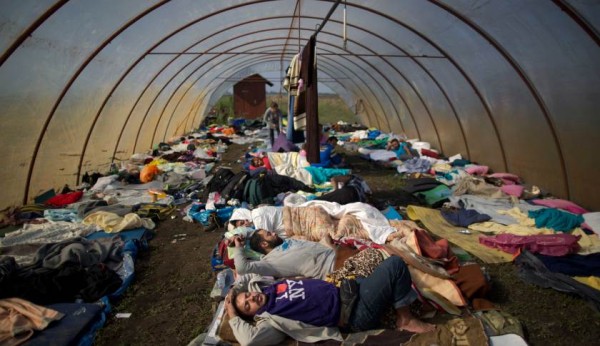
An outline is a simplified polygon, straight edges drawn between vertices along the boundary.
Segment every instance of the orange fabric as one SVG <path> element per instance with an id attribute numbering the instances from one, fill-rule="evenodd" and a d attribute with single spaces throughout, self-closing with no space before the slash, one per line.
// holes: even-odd
<path id="1" fill-rule="evenodd" d="M 477 263 L 460 267 L 460 270 L 455 274 L 454 278 L 456 283 L 465 297 L 469 300 L 475 298 L 484 298 L 491 289 L 479 265 Z"/>
<path id="2" fill-rule="evenodd" d="M 20 345 L 27 340 L 37 331 L 45 329 L 52 321 L 61 319 L 64 315 L 62 313 L 36 305 L 28 301 L 17 298 L 0 299 L 0 345 L 7 346 Z"/>
<path id="3" fill-rule="evenodd" d="M 158 167 L 155 165 L 147 165 L 145 166 L 144 166 L 140 173 L 140 181 L 143 183 L 147 183 L 153 180 L 155 176 L 159 173 Z"/>
<path id="4" fill-rule="evenodd" d="M 235 129 L 233 128 L 226 128 L 222 130 L 222 133 L 228 136 L 231 136 L 235 134 Z"/>
<path id="5" fill-rule="evenodd" d="M 430 258 L 443 260 L 445 262 L 444 267 L 450 275 L 451 274 L 456 273 L 459 269 L 459 265 L 457 257 L 452 252 L 449 246 L 448 240 L 443 238 L 435 242 L 426 231 L 418 228 L 415 232 L 419 246 L 423 255 Z"/>

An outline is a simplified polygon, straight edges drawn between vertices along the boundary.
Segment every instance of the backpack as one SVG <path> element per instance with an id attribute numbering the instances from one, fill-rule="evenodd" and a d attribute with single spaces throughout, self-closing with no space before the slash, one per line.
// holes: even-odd
<path id="1" fill-rule="evenodd" d="M 242 200 L 245 186 L 247 181 L 251 176 L 245 171 L 241 171 L 233 176 L 225 187 L 221 192 L 221 196 L 227 200 L 233 199 Z"/>
<path id="2" fill-rule="evenodd" d="M 229 181 L 234 175 L 233 171 L 227 167 L 221 167 L 214 173 L 213 177 L 209 182 L 203 192 L 202 196 L 201 201 L 205 203 L 208 199 L 209 194 L 212 192 L 221 191 L 225 188 Z"/>
<path id="3" fill-rule="evenodd" d="M 264 203 L 271 204 L 274 202 L 274 196 L 270 187 L 264 174 L 262 174 L 257 177 L 248 180 L 244 188 L 243 199 L 245 201 L 252 205 L 256 206 Z"/>

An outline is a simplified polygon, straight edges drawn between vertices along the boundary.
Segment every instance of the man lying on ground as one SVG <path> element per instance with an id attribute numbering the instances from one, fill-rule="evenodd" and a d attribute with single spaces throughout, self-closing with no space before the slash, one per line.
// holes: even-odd
<path id="1" fill-rule="evenodd" d="M 225 301 L 226 311 L 230 318 L 230 325 L 237 340 L 243 345 L 253 344 L 260 345 L 279 344 L 287 335 L 302 342 L 313 342 L 330 339 L 342 340 L 337 326 L 346 332 L 355 332 L 379 328 L 380 318 L 391 304 L 396 311 L 396 329 L 419 333 L 433 330 L 435 326 L 419 320 L 410 313 L 409 306 L 416 298 L 416 294 L 411 288 L 411 278 L 405 263 L 400 258 L 392 256 L 380 264 L 369 277 L 357 279 L 358 289 L 355 302 L 350 304 L 347 295 L 341 296 L 340 290 L 334 285 L 318 279 L 288 279 L 277 282 L 258 291 L 240 293 L 239 289 L 232 289 Z"/>
<path id="2" fill-rule="evenodd" d="M 279 277 L 294 277 L 298 276 L 324 279 L 329 272 L 333 271 L 336 254 L 333 248 L 316 242 L 291 239 L 284 240 L 274 232 L 261 229 L 254 232 L 249 241 L 251 249 L 265 255 L 260 261 L 247 260 L 243 250 L 244 240 L 239 237 L 235 237 L 234 262 L 237 273 L 242 274 L 252 273 L 261 275 Z"/>

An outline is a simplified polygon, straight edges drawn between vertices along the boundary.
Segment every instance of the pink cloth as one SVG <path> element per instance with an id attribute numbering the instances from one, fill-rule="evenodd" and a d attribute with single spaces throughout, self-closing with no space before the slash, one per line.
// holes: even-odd
<path id="1" fill-rule="evenodd" d="M 500 187 L 501 191 L 509 195 L 520 197 L 522 194 L 524 190 L 524 186 L 520 185 L 504 185 Z"/>
<path id="2" fill-rule="evenodd" d="M 465 169 L 466 172 L 472 175 L 484 175 L 488 173 L 489 168 L 488 166 L 478 165 L 473 165 L 475 166 L 470 166 L 466 168 Z"/>
<path id="3" fill-rule="evenodd" d="M 536 199 L 531 202 L 537 205 L 539 205 L 565 210 L 578 215 L 588 213 L 587 210 L 572 202 L 567 200 L 559 199 Z"/>
<path id="4" fill-rule="evenodd" d="M 487 176 L 494 178 L 498 178 L 502 180 L 503 180 L 504 184 L 507 185 L 512 185 L 520 183 L 520 178 L 516 175 L 509 173 L 494 173 Z"/>
<path id="5" fill-rule="evenodd" d="M 533 253 L 538 253 L 550 256 L 563 256 L 568 254 L 575 253 L 579 250 L 578 240 L 582 237 L 563 233 L 557 234 L 526 236 L 521 236 L 505 233 L 489 237 L 483 236 L 479 236 L 479 242 L 484 245 L 509 253 L 514 254 L 521 250 L 527 250 Z"/>

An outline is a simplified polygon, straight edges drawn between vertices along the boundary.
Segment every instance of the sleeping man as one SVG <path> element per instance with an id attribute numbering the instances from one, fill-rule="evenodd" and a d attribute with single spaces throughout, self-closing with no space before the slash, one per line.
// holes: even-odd
<path id="1" fill-rule="evenodd" d="M 328 339 L 341 340 L 340 329 L 346 332 L 355 332 L 378 328 L 381 316 L 392 305 L 396 312 L 396 329 L 419 333 L 433 330 L 435 326 L 422 322 L 411 314 L 409 306 L 416 298 L 416 294 L 411 288 L 411 277 L 405 263 L 398 257 L 392 256 L 381 263 L 370 276 L 356 279 L 358 290 L 350 294 L 325 281 L 314 279 L 286 279 L 261 288 L 255 285 L 233 288 L 226 298 L 225 307 L 230 318 L 229 323 L 237 340 L 243 345 L 269 345 L 281 343 L 286 335 L 303 342 L 315 342 Z"/>
<path id="2" fill-rule="evenodd" d="M 238 274 L 246 274 L 251 273 L 268 276 L 281 277 L 294 277 L 298 276 L 324 279 L 329 272 L 333 271 L 336 254 L 333 248 L 316 242 L 291 239 L 284 240 L 274 232 L 261 229 L 254 232 L 249 241 L 250 246 L 253 250 L 265 255 L 261 260 L 257 261 L 248 260 L 244 253 L 244 241 L 239 237 L 235 237 L 234 262 Z"/>

